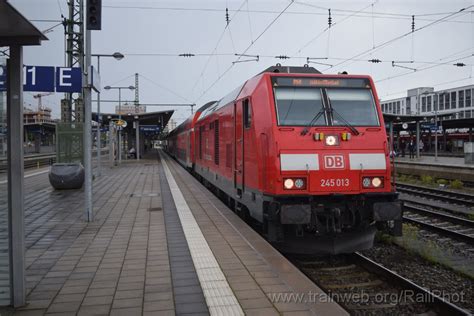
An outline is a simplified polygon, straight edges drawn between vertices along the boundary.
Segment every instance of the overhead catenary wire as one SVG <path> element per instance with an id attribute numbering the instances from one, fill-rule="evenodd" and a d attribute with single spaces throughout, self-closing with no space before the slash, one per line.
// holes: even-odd
<path id="1" fill-rule="evenodd" d="M 454 83 L 470 79 L 470 77 L 469 76 L 458 79 L 452 80 L 437 83 L 431 84 L 431 86 L 436 87 Z M 394 95 L 405 94 L 406 96 L 407 89 L 399 91 L 385 94 L 382 96 L 378 95 L 381 97 L 382 100 L 382 98 Z"/>
<path id="2" fill-rule="evenodd" d="M 449 55 L 439 59 L 437 61 L 432 62 L 437 64 L 431 67 L 426 67 L 422 69 L 418 69 L 417 72 L 418 73 L 422 71 L 430 69 L 438 66 L 445 65 L 449 64 L 455 61 L 462 59 L 468 58 L 473 55 L 472 54 L 459 57 L 457 57 L 449 61 L 441 63 L 437 63 L 439 61 L 454 57 L 454 56 L 462 54 L 469 50 L 470 50 L 474 49 L 473 48 L 473 47 L 466 49 L 465 49 Z M 392 76 L 387 77 L 382 79 L 378 79 L 377 78 L 376 83 L 382 82 L 394 79 L 408 75 L 414 74 L 414 72 L 410 71 L 411 72 L 407 72 Z"/>
<path id="3" fill-rule="evenodd" d="M 234 54 L 230 53 L 226 54 L 220 54 L 222 53 L 216 54 L 200 54 L 192 55 L 197 57 L 202 56 L 230 56 L 235 54 L 235 48 L 234 50 Z M 260 55 L 260 54 L 256 56 L 258 56 L 262 58 L 273 58 L 278 54 L 270 54 L 273 56 L 265 55 Z M 434 63 L 432 62 L 412 61 L 415 63 L 424 63 L 434 65 Z M 332 60 L 339 60 L 343 61 L 348 59 L 346 58 L 329 58 Z M 363 58 L 359 58 L 357 59 L 351 59 L 351 61 L 355 61 L 358 60 L 363 61 L 367 61 L 367 59 Z M 418 16 L 429 16 L 427 15 L 418 15 L 417 13 L 417 22 L 421 21 L 421 18 L 419 21 Z M 411 15 L 400 15 L 398 16 L 403 16 L 405 18 L 410 17 L 411 19 Z M 373 22 L 376 17 L 372 12 L 372 20 Z M 175 54 L 168 54 L 165 56 L 178 56 Z M 373 38 L 372 48 L 375 48 L 374 45 L 375 42 Z M 436 63 L 436 64 L 440 65 L 444 65 L 447 63 Z M 335 10 L 333 11 L 340 12 L 345 11 L 343 10 Z M 148 56 L 157 56 L 159 55 L 151 54 Z M 383 60 L 383 62 L 392 62 L 387 60 Z M 372 11 L 373 13 L 374 12 L 373 5 L 371 5 L 372 7 Z M 300 58 L 308 58 L 306 57 L 297 57 Z M 135 54 L 135 56 L 141 55 L 139 54 Z M 222 75 L 217 77 L 222 78 Z M 379 57 L 385 57 L 383 56 L 376 56 Z M 248 6 L 248 0 L 246 2 Z M 228 11 L 232 12 L 232 9 Z M 337 16 L 337 13 L 333 15 Z M 357 14 L 353 16 L 357 16 L 359 14 Z M 336 65 L 332 66 L 336 68 Z M 248 9 L 248 13 L 250 12 Z M 413 61 L 414 57 L 412 57 Z M 329 55 L 329 53 L 326 54 Z M 329 40 L 328 43 L 329 45 Z M 424 67 L 419 67 L 422 68 Z"/>
<path id="4" fill-rule="evenodd" d="M 122 53 L 128 57 L 194 57 L 201 57 L 216 56 L 225 57 L 234 56 L 251 57 L 255 58 L 259 57 L 261 59 L 265 58 L 274 59 L 274 58 L 281 59 L 290 59 L 313 60 L 318 59 L 333 60 L 337 60 L 344 61 L 348 59 L 344 57 L 318 57 L 296 56 L 290 56 L 282 54 L 243 54 L 226 52 L 226 53 L 157 53 Z M 437 62 L 420 60 L 415 60 L 403 61 L 395 59 L 383 59 L 375 58 L 371 59 L 359 58 L 355 58 L 350 61 L 355 61 L 377 63 L 403 63 L 434 64 L 445 65 L 446 63 Z M 468 50 L 472 48 L 466 49 Z"/>
<path id="5" fill-rule="evenodd" d="M 242 57 L 246 55 L 249 49 L 263 36 L 268 30 L 281 16 L 294 2 L 294 0 L 291 0 L 287 6 L 267 25 L 264 29 L 255 39 L 243 52 L 243 53 L 239 55 L 238 59 L 231 64 L 215 81 L 211 83 L 211 85 L 206 88 L 200 96 L 196 99 L 194 103 L 196 103 L 211 89 L 215 86 L 215 84 L 231 70 L 237 62 L 239 62 Z"/>
<path id="6" fill-rule="evenodd" d="M 362 52 L 357 54 L 352 57 L 338 63 L 332 67 L 327 68 L 326 70 L 337 67 L 348 62 L 353 60 L 354 58 L 358 58 L 365 55 L 378 50 L 391 44 L 394 42 L 399 40 L 415 32 L 418 32 L 429 27 L 439 23 L 444 20 L 448 19 L 453 16 L 463 12 L 468 9 L 474 6 L 474 4 L 465 8 L 463 8 L 455 12 L 436 20 L 432 22 L 422 26 L 414 29 L 413 31 L 407 32 L 386 41 L 378 45 L 374 48 L 368 49 Z"/>
<path id="7" fill-rule="evenodd" d="M 176 11 L 187 11 L 202 12 L 221 13 L 222 9 L 212 8 L 196 8 L 174 7 L 139 6 L 135 5 L 130 6 L 124 5 L 119 6 L 115 5 L 103 5 L 104 8 L 117 9 L 126 9 L 149 10 Z M 412 14 L 400 14 L 384 12 L 374 12 L 374 18 L 391 19 L 405 19 L 410 20 Z M 319 15 L 324 16 L 327 14 L 323 12 L 288 11 L 285 14 L 300 15 Z M 339 16 L 343 17 L 347 16 L 351 16 L 363 18 L 372 18 L 372 14 L 363 14 L 359 13 L 354 15 L 352 14 L 336 14 L 333 16 Z M 279 11 L 271 10 L 248 10 L 248 12 L 260 14 L 277 14 Z M 444 15 L 453 12 L 439 12 L 437 13 L 425 13 L 417 14 L 418 17 L 424 17 Z M 351 13 L 358 12 L 353 10 L 335 9 L 333 11 Z M 445 22 L 456 23 L 474 23 L 474 22 L 450 20 Z M 424 19 L 422 18 L 418 20 L 427 22 L 434 21 L 433 19 Z M 312 7 L 327 11 L 328 8 L 315 6 Z M 304 2 L 297 2 L 306 5 L 312 5 Z M 238 10 L 229 9 L 229 12 L 234 12 Z"/>
<path id="8" fill-rule="evenodd" d="M 45 34 L 50 32 L 54 30 L 56 27 L 64 25 L 63 24 L 63 22 L 61 22 L 47 29 L 42 31 L 42 33 L 44 33 Z"/>
<path id="9" fill-rule="evenodd" d="M 249 26 L 249 30 L 250 34 L 251 42 L 253 42 L 253 38 L 252 25 L 250 15 L 249 4 L 249 0 L 246 0 L 247 8 L 247 13 Z"/>
<path id="10" fill-rule="evenodd" d="M 474 55 L 472 54 L 461 57 L 453 59 L 445 63 L 434 64 L 426 67 L 420 68 L 412 68 L 418 73 L 422 71 L 430 69 L 444 65 L 448 65 L 454 62 L 468 58 L 472 57 Z M 404 76 L 409 75 L 415 73 L 412 71 L 408 72 L 406 72 L 401 74 L 390 76 L 382 79 L 376 80 L 376 83 L 385 81 Z M 410 68 L 408 67 L 402 67 L 405 68 Z"/>
<path id="11" fill-rule="evenodd" d="M 104 85 L 105 86 L 114 86 L 126 80 L 135 76 L 135 74 L 131 74 L 133 75 L 130 75 L 121 79 L 118 80 L 110 84 Z"/>
<path id="12" fill-rule="evenodd" d="M 307 42 L 299 49 L 293 54 L 290 56 L 294 57 L 299 54 L 302 50 L 306 48 L 319 38 L 324 34 L 330 29 L 330 26 L 328 26 L 319 33 L 317 35 Z M 339 25 L 348 19 L 352 17 L 355 13 L 354 14 L 347 16 L 338 22 L 332 23 L 332 19 L 331 22 L 331 26 Z M 312 7 L 316 7 L 318 8 L 320 7 L 314 5 L 303 3 L 297 1 L 296 4 L 301 4 Z M 363 11 L 369 7 L 371 5 L 363 7 L 361 10 L 355 12 L 359 12 Z M 374 2 L 374 3 L 378 2 L 378 0 Z"/>
<path id="13" fill-rule="evenodd" d="M 228 24 L 227 23 L 217 42 L 211 54 L 207 60 L 203 68 L 200 73 L 199 77 L 195 82 L 191 90 L 191 93 L 193 93 L 198 83 L 201 82 L 202 84 L 202 79 L 207 68 L 212 58 L 214 53 L 216 53 L 217 49 L 225 34 L 227 29 L 234 18 L 240 11 L 245 3 L 246 0 L 244 0 L 241 4 L 238 9 L 232 16 L 230 20 Z"/>
<path id="14" fill-rule="evenodd" d="M 57 4 L 59 8 L 59 12 L 62 17 L 63 15 L 63 13 L 61 5 L 59 0 L 57 0 Z"/>
<path id="15" fill-rule="evenodd" d="M 183 100 L 188 101 L 186 102 L 191 102 L 190 100 L 183 96 L 182 96 L 176 92 L 171 89 L 164 86 L 141 74 L 139 74 L 139 76 L 156 86 L 162 89 L 167 91 Z"/>

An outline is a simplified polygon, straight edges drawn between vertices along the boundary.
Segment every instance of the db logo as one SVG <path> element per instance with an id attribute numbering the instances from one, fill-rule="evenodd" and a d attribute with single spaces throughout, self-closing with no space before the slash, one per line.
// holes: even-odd
<path id="1" fill-rule="evenodd" d="M 328 156 L 324 156 L 324 165 L 325 169 L 344 169 L 344 157 L 341 155 L 326 155 Z"/>

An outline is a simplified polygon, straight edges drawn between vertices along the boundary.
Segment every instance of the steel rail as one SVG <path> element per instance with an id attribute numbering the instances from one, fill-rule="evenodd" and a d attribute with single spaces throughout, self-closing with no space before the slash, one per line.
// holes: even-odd
<path id="1" fill-rule="evenodd" d="M 443 190 L 414 185 L 408 184 L 403 184 L 397 183 L 397 191 L 410 194 L 417 195 L 425 196 L 431 198 L 435 198 L 446 201 L 450 202 L 450 203 L 466 205 L 470 206 L 474 206 L 474 195 L 463 193 Z"/>
<path id="2" fill-rule="evenodd" d="M 363 255 L 357 252 L 352 255 L 352 259 L 367 270 L 396 284 L 402 288 L 412 290 L 417 295 L 422 295 L 422 297 L 429 298 L 424 303 L 432 306 L 435 310 L 440 312 L 440 314 L 449 315 L 470 315 L 469 312 L 459 307 L 436 295 L 406 278 L 387 268 Z"/>
<path id="3" fill-rule="evenodd" d="M 426 215 L 432 217 L 438 218 L 456 224 L 465 226 L 470 228 L 474 228 L 474 221 L 464 218 L 452 215 L 431 210 L 426 209 L 412 204 L 410 204 L 414 202 L 409 202 L 404 204 L 404 209 L 408 210 L 408 211 L 422 215 Z M 446 212 L 450 212 L 448 209 Z M 423 203 L 418 203 L 421 204 Z"/>
<path id="4" fill-rule="evenodd" d="M 403 221 L 413 224 L 417 225 L 427 230 L 443 235 L 448 236 L 454 239 L 467 243 L 471 245 L 474 245 L 474 237 L 471 236 L 466 234 L 460 233 L 456 231 L 448 229 L 431 224 L 415 219 L 404 216 Z"/>

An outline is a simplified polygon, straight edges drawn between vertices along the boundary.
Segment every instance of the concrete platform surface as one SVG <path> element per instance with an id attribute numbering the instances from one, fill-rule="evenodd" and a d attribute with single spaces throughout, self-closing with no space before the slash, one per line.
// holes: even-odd
<path id="1" fill-rule="evenodd" d="M 416 164 L 427 165 L 442 166 L 458 168 L 465 168 L 474 169 L 474 164 L 466 164 L 464 158 L 465 157 L 438 157 L 436 161 L 434 156 L 423 156 L 423 155 L 419 158 L 410 159 L 408 155 L 404 157 L 398 157 L 394 159 L 398 163 Z"/>
<path id="2" fill-rule="evenodd" d="M 411 159 L 407 157 L 397 157 L 395 161 L 395 167 L 396 171 L 403 174 L 407 174 L 419 176 L 428 175 L 438 178 L 452 180 L 460 180 L 464 182 L 474 182 L 474 165 L 464 163 L 464 158 L 450 157 L 438 157 L 437 161 L 431 156 L 423 156 L 419 158 Z"/>
<path id="3" fill-rule="evenodd" d="M 94 182 L 94 223 L 83 222 L 83 195 L 81 191 L 55 191 L 50 187 L 46 173 L 40 172 L 26 179 L 26 227 L 27 305 L 14 311 L 0 311 L 2 315 L 12 314 L 19 315 L 215 315 L 341 315 L 347 314 L 338 304 L 327 301 L 324 293 L 228 208 L 174 161 L 162 155 L 162 161 L 158 159 L 123 163 L 120 167 L 103 169 L 103 176 Z"/>

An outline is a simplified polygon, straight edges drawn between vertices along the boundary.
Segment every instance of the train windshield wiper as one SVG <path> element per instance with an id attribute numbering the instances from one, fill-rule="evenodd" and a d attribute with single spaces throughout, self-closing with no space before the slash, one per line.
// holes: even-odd
<path id="1" fill-rule="evenodd" d="M 329 102 L 330 110 L 329 110 L 333 115 L 334 118 L 334 113 L 344 125 L 345 126 L 349 128 L 355 135 L 359 135 L 360 134 L 358 130 L 352 125 L 341 115 L 333 108 L 329 96 L 327 96 L 327 98 Z"/>
<path id="2" fill-rule="evenodd" d="M 305 127 L 301 132 L 301 136 L 302 134 L 303 136 L 307 134 L 310 128 L 313 124 L 315 122 L 321 117 L 321 115 L 325 113 L 325 109 L 324 105 L 321 109 L 312 119 Z"/>

